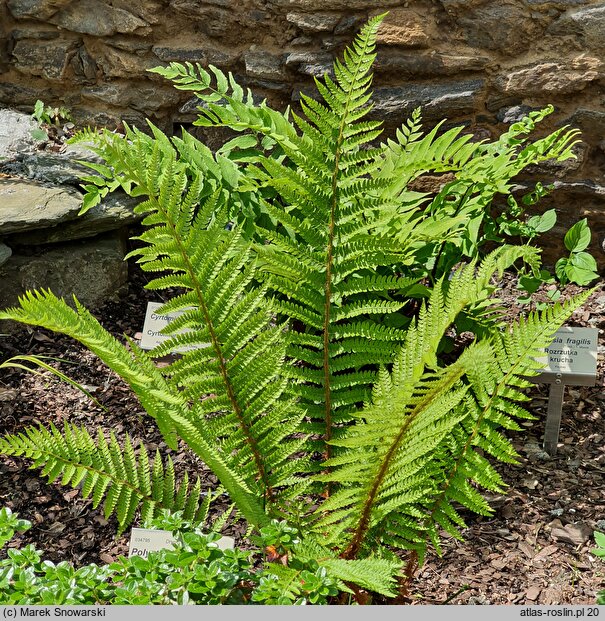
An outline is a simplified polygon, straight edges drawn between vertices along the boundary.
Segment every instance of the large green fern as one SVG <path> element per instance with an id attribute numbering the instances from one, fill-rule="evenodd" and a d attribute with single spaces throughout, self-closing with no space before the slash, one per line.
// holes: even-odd
<path id="1" fill-rule="evenodd" d="M 273 308 L 294 321 L 287 354 L 299 363 L 290 368 L 291 392 L 299 396 L 313 422 L 304 428 L 328 441 L 341 433 L 355 409 L 368 397 L 376 376 L 376 365 L 390 363 L 405 334 L 396 318 L 421 288 L 414 284 L 427 273 L 417 268 L 436 259 L 446 240 L 468 249 L 470 236 L 476 239 L 485 210 L 495 193 L 509 191 L 508 180 L 531 163 L 554 157 L 567 158 L 577 132 L 562 130 L 518 152 L 519 136 L 529 131 L 539 117 L 517 125 L 491 148 L 473 142 L 456 127 L 437 138 L 438 127 L 425 136 L 421 135 L 418 116 L 393 139 L 378 147 L 369 147 L 381 135 L 381 122 L 364 120 L 371 109 L 371 72 L 377 31 L 384 16 L 372 17 L 342 60 L 334 63 L 335 81 L 328 76 L 314 80 L 323 103 L 301 94 L 301 107 L 306 117 L 283 115 L 263 104 L 254 105 L 252 97 L 213 67 L 210 74 L 199 66 L 174 64 L 152 70 L 172 80 L 177 88 L 194 91 L 203 104 L 196 126 L 222 126 L 263 135 L 280 146 L 279 157 L 271 151 L 255 159 L 252 169 L 259 188 L 272 187 L 278 200 L 260 200 L 276 225 L 259 233 L 267 242 L 257 247 L 271 289 L 277 293 Z M 458 173 L 456 181 L 447 185 L 427 207 L 427 196 L 410 190 L 406 186 L 419 175 L 429 171 Z M 449 261 L 436 274 L 452 266 Z"/>
<path id="2" fill-rule="evenodd" d="M 94 172 L 85 178 L 85 211 L 118 187 L 145 199 L 136 207 L 145 229 L 131 255 L 152 278 L 147 288 L 173 293 L 159 313 L 182 312 L 163 332 L 171 338 L 147 353 L 130 340 L 121 345 L 75 300 L 75 309 L 49 292 L 27 293 L 18 307 L 0 312 L 0 317 L 38 325 L 76 337 L 128 382 L 173 449 L 180 439 L 212 469 L 243 516 L 257 530 L 279 516 L 300 527 L 301 537 L 291 548 L 298 559 L 311 559 L 342 581 L 391 596 L 402 561 L 393 551 L 405 549 L 422 558 L 430 543 L 439 551 L 439 528 L 456 537 L 464 523 L 458 507 L 485 514 L 491 511 L 477 489 L 501 490 L 505 485 L 485 456 L 512 462 L 516 455 L 501 430 L 516 429 L 527 380 L 536 370 L 535 357 L 584 296 L 508 327 L 494 297 L 494 279 L 520 260 L 538 269 L 540 252 L 531 247 L 502 246 L 479 262 L 492 199 L 509 191 L 511 178 L 528 165 L 548 158 L 569 158 L 575 132 L 564 129 L 531 144 L 525 137 L 541 114 L 529 117 L 492 145 L 474 142 L 458 128 L 422 135 L 418 112 L 387 143 L 377 144 L 382 125 L 366 118 L 371 109 L 371 72 L 377 34 L 383 15 L 371 19 L 334 69 L 334 77 L 315 81 L 322 101 L 302 95 L 301 114 L 273 110 L 216 68 L 175 64 L 153 70 L 200 98 L 198 126 L 225 126 L 242 133 L 214 153 L 188 133 L 171 139 L 149 123 L 149 134 L 127 126 L 126 135 L 86 130 L 75 139 L 92 143 L 103 164 L 87 164 Z M 34 429 L 2 439 L 0 450 L 31 457 L 51 478 L 74 484 L 82 481 L 97 505 L 106 492 L 105 511 L 116 510 L 122 528 L 132 521 L 139 504 L 145 514 L 167 505 L 192 512 L 198 486 L 189 494 L 186 481 L 177 490 L 169 465 L 149 479 L 144 450 L 136 463 L 130 442 L 120 457 L 115 440 L 94 442 L 84 431 L 66 425 L 65 431 Z M 472 344 L 449 362 L 441 355 L 442 345 L 463 318 L 477 335 Z M 426 172 L 449 173 L 455 178 L 434 195 L 416 192 L 409 185 Z M 298 579 L 300 567 L 280 569 L 284 581 Z M 168 366 L 156 367 L 155 358 L 174 354 Z M 160 499 L 161 477 L 169 481 Z"/>

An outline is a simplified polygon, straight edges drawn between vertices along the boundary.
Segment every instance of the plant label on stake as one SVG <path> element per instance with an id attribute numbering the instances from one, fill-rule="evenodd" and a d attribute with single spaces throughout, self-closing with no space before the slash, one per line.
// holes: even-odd
<path id="1" fill-rule="evenodd" d="M 138 556 L 146 558 L 150 552 L 154 552 L 171 548 L 177 541 L 170 531 L 157 529 L 132 528 L 129 544 L 129 548 L 128 557 Z M 219 549 L 234 549 L 234 538 L 224 536 L 215 542 Z"/>
<path id="2" fill-rule="evenodd" d="M 550 383 L 549 397 L 544 439 L 544 450 L 551 455 L 555 454 L 557 446 L 560 426 L 565 385 L 578 385 L 591 386 L 596 383 L 598 336 L 598 328 L 563 327 L 556 332 L 553 341 L 550 346 L 546 348 L 544 357 L 540 359 L 544 364 L 544 371 L 532 380 L 537 383 Z"/>
<path id="3" fill-rule="evenodd" d="M 142 334 L 139 345 L 142 349 L 149 350 L 153 349 L 172 337 L 174 335 L 164 335 L 160 331 L 177 318 L 183 314 L 184 310 L 163 314 L 156 312 L 164 303 L 152 302 L 148 302 Z M 201 346 L 195 347 L 187 347 L 179 348 L 176 352 L 188 351 Z M 189 331 L 186 329 L 181 332 Z"/>

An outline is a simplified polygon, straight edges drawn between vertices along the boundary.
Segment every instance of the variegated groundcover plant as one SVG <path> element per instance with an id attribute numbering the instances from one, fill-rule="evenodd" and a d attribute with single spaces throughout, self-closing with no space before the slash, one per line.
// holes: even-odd
<path id="1" fill-rule="evenodd" d="M 217 68 L 175 63 L 151 70 L 199 98 L 198 126 L 230 128 L 237 135 L 214 152 L 188 132 L 170 139 L 150 123 L 148 133 L 127 126 L 125 136 L 109 131 L 83 130 L 74 140 L 89 143 L 102 160 L 85 179 L 85 211 L 118 187 L 143 200 L 137 207 L 144 229 L 131 256 L 152 276 L 147 288 L 170 291 L 160 313 L 183 312 L 163 330 L 171 338 L 149 352 L 112 337 L 77 300 L 65 301 L 45 290 L 30 292 L 0 317 L 63 332 L 84 344 L 129 384 L 171 448 L 192 451 L 208 465 L 253 531 L 279 521 L 297 530 L 280 562 L 282 580 L 293 581 L 307 562 L 323 567 L 345 589 L 397 596 L 431 545 L 438 553 L 443 534 L 460 537 L 465 513 L 491 514 L 481 490 L 503 492 L 505 485 L 491 462 L 515 462 L 516 454 L 503 432 L 520 429 L 516 420 L 531 417 L 521 405 L 542 349 L 587 294 L 508 324 L 494 295 L 497 277 L 514 265 L 539 271 L 539 250 L 529 245 L 505 244 L 499 234 L 512 211 L 494 209 L 494 197 L 510 197 L 511 179 L 530 164 L 571 157 L 576 133 L 563 128 L 539 140 L 528 140 L 531 130 L 551 109 L 532 113 L 494 142 L 476 142 L 460 128 L 422 133 L 419 111 L 389 139 L 381 143 L 382 122 L 372 118 L 372 72 L 376 37 L 383 16 L 372 17 L 329 74 L 316 81 L 317 98 L 301 95 L 301 113 L 275 111 Z M 116 516 L 122 531 L 140 514 L 145 519 L 167 508 L 195 519 L 204 482 L 176 481 L 173 464 L 132 445 L 66 423 L 64 429 L 36 427 L 0 439 L 2 453 L 27 456 L 49 479 L 76 486 Z M 415 191 L 413 181 L 425 173 L 448 173 L 443 189 L 432 194 Z M 461 331 L 474 335 L 465 347 L 450 347 Z M 155 359 L 176 352 L 168 366 L 156 367 Z M 489 240 L 497 242 L 495 251 L 484 252 Z"/>

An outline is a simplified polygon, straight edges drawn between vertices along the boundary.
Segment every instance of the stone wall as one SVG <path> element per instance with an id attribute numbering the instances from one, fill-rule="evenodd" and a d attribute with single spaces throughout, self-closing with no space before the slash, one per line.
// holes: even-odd
<path id="1" fill-rule="evenodd" d="M 539 210 L 556 206 L 560 221 L 550 248 L 555 253 L 566 227 L 586 215 L 593 230 L 593 252 L 603 268 L 605 255 L 599 246 L 605 235 L 605 3 L 588 0 L 145 0 L 4 0 L 0 12 L 0 103 L 30 111 L 38 97 L 49 104 L 68 106 L 78 122 L 118 126 L 120 119 L 139 124 L 146 115 L 166 131 L 195 118 L 186 93 L 179 93 L 145 69 L 171 61 L 210 63 L 233 72 L 239 80 L 278 107 L 295 103 L 301 90 L 313 89 L 312 77 L 328 70 L 335 54 L 339 53 L 367 16 L 389 8 L 390 13 L 380 32 L 375 84 L 376 111 L 391 129 L 401 123 L 416 106 L 422 105 L 426 121 L 433 122 L 447 116 L 448 123 L 463 123 L 480 138 L 495 137 L 527 110 L 553 103 L 556 110 L 544 128 L 550 130 L 568 123 L 583 130 L 583 144 L 577 148 L 578 161 L 542 168 L 537 178 L 556 181 L 558 191 L 540 203 Z"/>

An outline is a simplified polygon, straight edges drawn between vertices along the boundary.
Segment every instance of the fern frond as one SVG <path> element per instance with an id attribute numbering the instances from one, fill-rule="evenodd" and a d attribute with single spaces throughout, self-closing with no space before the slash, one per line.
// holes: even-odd
<path id="1" fill-rule="evenodd" d="M 175 480 L 173 465 L 170 458 L 164 466 L 157 454 L 151 469 L 148 455 L 142 443 L 136 453 L 128 434 L 121 447 L 112 433 L 108 442 L 99 429 L 96 441 L 85 429 L 66 422 L 62 433 L 52 424 L 50 429 L 30 427 L 18 434 L 8 434 L 0 438 L 0 452 L 9 455 L 29 458 L 32 462 L 30 468 L 42 468 L 41 473 L 51 482 L 60 479 L 62 485 L 81 487 L 83 497 L 92 496 L 95 509 L 105 497 L 104 506 L 105 517 L 116 514 L 120 533 L 131 524 L 139 508 L 144 519 L 151 519 L 163 508 L 171 511 L 184 510 L 183 518 L 194 519 L 201 507 L 201 484 L 199 477 L 191 489 L 186 475 L 179 485 Z"/>
<path id="2" fill-rule="evenodd" d="M 557 328 L 587 296 L 583 295 L 566 304 L 520 321 L 511 332 L 495 332 L 488 338 L 474 343 L 453 363 L 444 368 L 439 366 L 435 354 L 441 337 L 463 308 L 476 304 L 483 294 L 485 282 L 475 283 L 475 275 L 486 281 L 499 266 L 513 259 L 517 253 L 502 249 L 477 269 L 472 265 L 461 268 L 449 281 L 437 283 L 428 303 L 408 330 L 405 342 L 396 358 L 391 372 L 382 370 L 375 385 L 371 403 L 361 412 L 355 426 L 331 443 L 341 448 L 340 454 L 324 463 L 329 472 L 317 476 L 318 480 L 340 484 L 339 489 L 322 504 L 314 530 L 330 527 L 333 545 L 343 545 L 342 558 L 356 558 L 364 547 L 365 537 L 417 551 L 422 557 L 427 540 L 438 546 L 437 527 L 457 536 L 463 523 L 452 503 L 461 505 L 476 513 L 489 514 L 490 508 L 470 481 L 490 491 L 502 491 L 503 481 L 474 448 L 479 449 L 501 461 L 514 461 L 515 452 L 497 428 L 516 426 L 513 419 L 521 410 L 515 403 L 526 398 L 516 388 L 519 380 L 538 371 L 537 359 Z"/>

